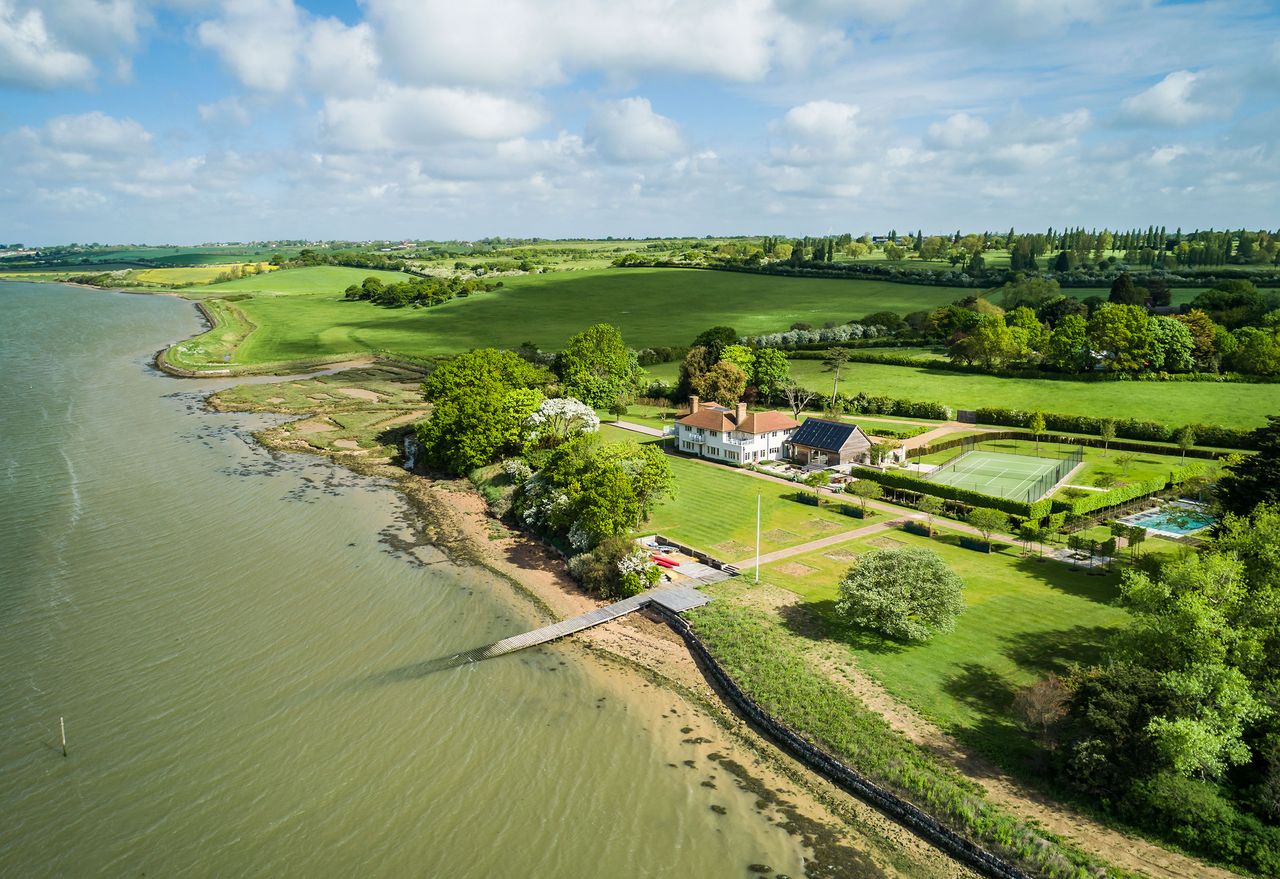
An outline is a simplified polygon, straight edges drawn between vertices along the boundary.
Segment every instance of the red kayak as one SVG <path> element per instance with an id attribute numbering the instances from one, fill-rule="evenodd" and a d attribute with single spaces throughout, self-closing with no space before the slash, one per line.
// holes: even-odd
<path id="1" fill-rule="evenodd" d="M 654 555 L 650 558 L 657 564 L 666 568 L 673 568 L 679 566 L 679 563 L 662 556 Z"/>

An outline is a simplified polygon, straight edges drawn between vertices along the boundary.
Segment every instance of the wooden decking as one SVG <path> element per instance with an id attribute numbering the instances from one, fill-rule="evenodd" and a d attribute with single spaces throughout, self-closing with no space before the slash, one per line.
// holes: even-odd
<path id="1" fill-rule="evenodd" d="M 691 587 L 675 586 L 639 594 L 575 617 L 550 625 L 501 640 L 488 646 L 459 655 L 458 659 L 463 663 L 492 658 L 549 642 L 619 618 L 654 603 L 678 613 L 709 602 L 709 597 Z"/>

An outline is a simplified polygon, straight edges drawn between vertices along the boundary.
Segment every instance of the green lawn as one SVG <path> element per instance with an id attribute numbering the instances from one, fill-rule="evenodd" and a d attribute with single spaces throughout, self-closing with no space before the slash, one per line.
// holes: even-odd
<path id="1" fill-rule="evenodd" d="M 906 399 L 943 402 L 957 409 L 973 409 L 990 406 L 1094 416 L 1129 417 L 1175 425 L 1203 423 L 1237 427 L 1254 427 L 1265 423 L 1267 413 L 1280 413 L 1280 384 L 1248 384 L 1244 383 L 1083 381 L 1012 378 L 877 364 L 849 363 L 842 370 L 840 389 L 845 393 L 865 392 Z M 792 360 L 791 373 L 801 383 L 829 395 L 833 377 L 818 360 Z M 649 368 L 656 378 L 673 382 L 678 373 L 678 364 L 661 364 Z"/>
<path id="2" fill-rule="evenodd" d="M 745 560 L 755 553 L 757 495 L 761 498 L 761 553 L 766 553 L 847 531 L 882 520 L 884 516 L 869 509 L 866 520 L 845 516 L 829 505 L 818 508 L 790 499 L 798 492 L 810 492 L 802 485 L 791 486 L 765 480 L 725 467 L 703 463 L 684 457 L 668 456 L 675 480 L 675 496 L 661 503 L 643 527 L 644 532 L 657 532 L 729 562 Z M 610 441 L 646 441 L 642 435 L 605 425 L 601 434 Z M 845 502 L 856 506 L 857 500 L 851 497 Z"/>
<path id="3" fill-rule="evenodd" d="M 1025 733 L 1013 723 L 1008 712 L 1016 690 L 1050 672 L 1064 673 L 1070 663 L 1096 660 L 1104 638 L 1126 620 L 1126 613 L 1116 606 L 1118 575 L 1094 576 L 1056 562 L 1022 558 L 1019 546 L 989 555 L 957 546 L 954 534 L 934 540 L 894 530 L 764 566 L 762 579 L 802 595 L 808 607 L 827 623 L 825 634 L 830 642 L 850 648 L 861 666 L 893 694 L 1005 764 L 1031 754 Z M 839 621 L 834 608 L 839 576 L 852 562 L 831 559 L 831 553 L 858 553 L 897 545 L 935 549 L 964 581 L 967 609 L 952 633 L 940 635 L 924 645 L 906 646 L 854 630 Z M 814 569 L 799 574 L 795 564 Z"/>

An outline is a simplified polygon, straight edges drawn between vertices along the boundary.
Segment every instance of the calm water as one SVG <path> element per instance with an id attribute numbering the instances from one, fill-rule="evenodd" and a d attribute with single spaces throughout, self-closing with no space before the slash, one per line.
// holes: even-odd
<path id="1" fill-rule="evenodd" d="M 405 510 L 396 493 L 307 456 L 273 456 L 253 445 L 244 430 L 261 421 L 200 411 L 198 385 L 156 375 L 145 365 L 154 349 L 197 329 L 191 304 L 170 298 L 116 295 L 65 287 L 0 283 L 0 844 L 0 874 L 19 876 L 141 875 L 404 876 L 623 876 L 744 877 L 751 862 L 803 875 L 797 841 L 753 811 L 754 797 L 726 784 L 700 786 L 706 771 L 685 769 L 679 719 L 657 718 L 673 700 L 649 689 L 631 693 L 560 648 L 420 677 L 395 671 L 513 634 L 532 622 L 506 589 L 483 572 L 452 565 L 428 548 L 411 557 L 389 549 L 382 537 L 401 529 Z M 63 759 L 57 747 L 59 715 L 66 715 L 71 757 Z"/>

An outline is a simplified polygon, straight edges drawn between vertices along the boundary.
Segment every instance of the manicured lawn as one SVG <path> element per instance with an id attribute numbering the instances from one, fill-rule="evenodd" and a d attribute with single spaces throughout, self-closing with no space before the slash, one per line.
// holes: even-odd
<path id="1" fill-rule="evenodd" d="M 1265 423 L 1265 415 L 1280 412 L 1280 384 L 1176 382 L 1087 382 L 1063 380 L 1010 378 L 875 364 L 849 363 L 842 369 L 841 391 L 851 394 L 861 391 L 905 399 L 942 402 L 960 410 L 990 406 L 1094 416 L 1129 417 L 1175 425 L 1202 423 L 1251 428 Z M 791 360 L 791 373 L 798 382 L 829 395 L 833 380 L 820 361 Z M 677 364 L 662 364 L 650 368 L 655 377 L 671 382 L 679 371 Z"/>
<path id="2" fill-rule="evenodd" d="M 729 562 L 746 560 L 755 554 L 757 495 L 761 498 L 761 553 L 766 553 L 851 530 L 882 520 L 884 516 L 869 510 L 866 520 L 845 516 L 827 504 L 819 508 L 790 499 L 798 492 L 812 492 L 803 486 L 791 486 L 756 478 L 741 472 L 673 455 L 668 457 L 675 480 L 675 496 L 661 503 L 641 530 L 647 533 L 657 532 Z M 612 441 L 645 441 L 640 434 L 606 426 L 601 429 L 605 439 Z M 851 497 L 845 502 L 856 506 L 856 499 Z"/>
<path id="3" fill-rule="evenodd" d="M 957 546 L 954 534 L 931 540 L 895 529 L 765 566 L 762 578 L 799 594 L 826 623 L 826 638 L 851 649 L 859 665 L 893 693 L 929 717 L 1000 760 L 1018 759 L 1031 753 L 1025 734 L 1008 714 L 1016 690 L 1051 672 L 1063 673 L 1071 663 L 1095 661 L 1107 635 L 1125 622 L 1126 612 L 1115 605 L 1119 575 L 1094 576 L 1056 562 L 1022 558 L 1020 547 L 1010 547 L 990 555 Z M 932 548 L 964 579 L 967 609 L 957 622 L 956 630 L 921 645 L 905 646 L 849 627 L 834 612 L 839 574 L 852 563 L 829 558 L 835 552 L 860 553 L 896 545 Z M 798 570 L 794 564 L 814 569 L 810 574 Z"/>

